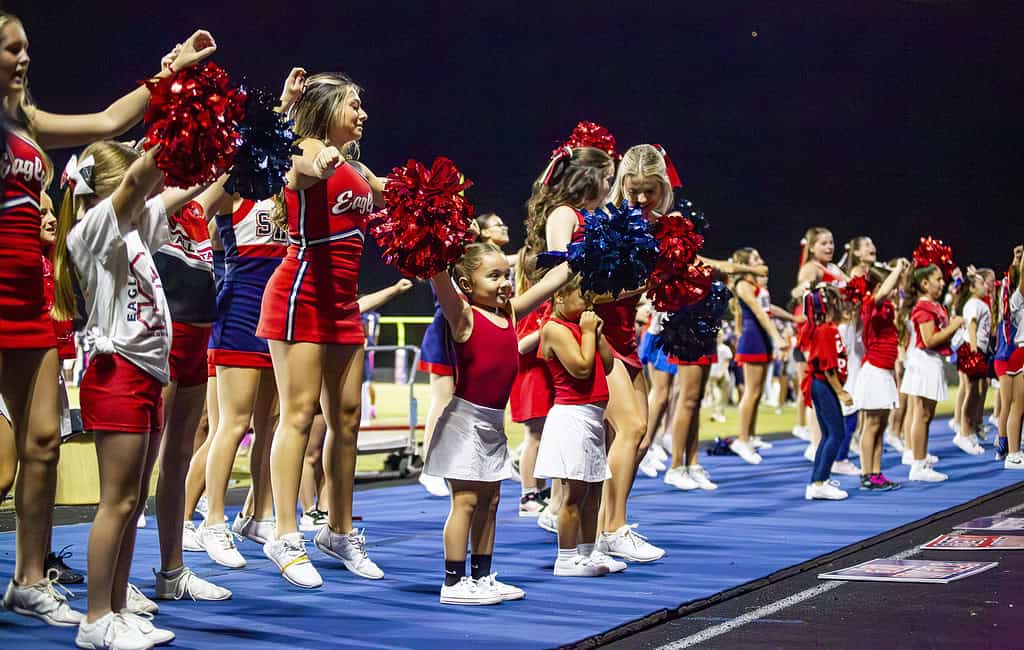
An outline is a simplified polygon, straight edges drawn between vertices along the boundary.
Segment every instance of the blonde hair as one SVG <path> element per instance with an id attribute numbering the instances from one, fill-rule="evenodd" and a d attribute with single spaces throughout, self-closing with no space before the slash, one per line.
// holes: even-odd
<path id="1" fill-rule="evenodd" d="M 81 199 L 74 196 L 73 187 L 69 185 L 65 190 L 58 213 L 53 262 L 54 267 L 55 297 L 52 313 L 56 320 L 70 320 L 77 314 L 73 285 L 75 270 L 67 252 L 67 235 L 76 224 Z M 88 197 L 101 200 L 111 196 L 121 183 L 131 165 L 141 155 L 137 150 L 125 144 L 112 141 L 100 141 L 90 145 L 82 152 L 80 160 L 92 156 L 95 162 L 91 181 L 94 194 Z"/>
<path id="2" fill-rule="evenodd" d="M 800 266 L 801 269 L 809 260 L 809 252 L 817 242 L 818 239 L 827 234 L 832 234 L 828 228 L 820 227 L 811 227 L 806 232 L 801 242 L 802 249 L 801 253 Z"/>
<path id="3" fill-rule="evenodd" d="M 662 189 L 661 202 L 653 209 L 664 215 L 670 211 L 673 201 L 673 191 L 668 175 L 664 156 L 654 146 L 647 144 L 635 145 L 627 150 L 619 164 L 618 170 L 607 201 L 618 206 L 625 198 L 624 182 L 627 176 L 639 178 L 652 177 L 657 179 Z"/>
<path id="4" fill-rule="evenodd" d="M 32 140 L 36 139 L 36 134 L 32 122 L 35 106 L 28 89 L 28 80 L 26 76 L 23 86 L 23 90 L 15 95 L 4 97 L 4 113 L 14 124 L 28 132 Z M 23 25 L 20 19 L 12 14 L 0 11 L 0 32 L 9 24 Z"/>

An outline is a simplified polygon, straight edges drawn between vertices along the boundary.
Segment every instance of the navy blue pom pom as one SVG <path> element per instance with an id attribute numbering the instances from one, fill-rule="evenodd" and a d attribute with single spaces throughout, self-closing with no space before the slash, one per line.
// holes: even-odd
<path id="1" fill-rule="evenodd" d="M 658 257 L 658 244 L 652 233 L 651 226 L 639 208 L 630 208 L 625 200 L 619 207 L 609 203 L 605 208 L 592 211 L 584 210 L 584 230 L 582 240 L 570 243 L 568 247 L 568 262 L 573 271 L 582 275 L 581 290 L 599 295 L 610 294 L 617 297 L 620 292 L 634 290 L 644 286 L 651 273 Z"/>
<path id="2" fill-rule="evenodd" d="M 721 282 L 716 281 L 712 283 L 708 296 L 700 302 L 673 313 L 665 323 L 657 345 L 670 356 L 689 362 L 694 362 L 705 356 L 715 354 L 716 343 L 722 320 L 732 295 L 731 291 Z"/>
<path id="3" fill-rule="evenodd" d="M 272 93 L 260 88 L 242 88 L 246 94 L 245 117 L 239 128 L 242 140 L 225 186 L 226 192 L 239 194 L 244 198 L 256 200 L 267 199 L 280 193 L 285 183 L 285 174 L 292 168 L 292 155 L 300 155 L 301 151 L 295 144 L 295 136 L 291 129 L 292 123 L 284 114 L 276 112 L 277 101 Z"/>
<path id="4" fill-rule="evenodd" d="M 695 206 L 693 202 L 686 198 L 678 188 L 674 192 L 674 201 L 676 205 L 676 210 L 683 216 L 689 219 L 694 225 L 695 232 L 701 235 L 705 235 L 711 228 L 711 226 L 703 211 Z"/>

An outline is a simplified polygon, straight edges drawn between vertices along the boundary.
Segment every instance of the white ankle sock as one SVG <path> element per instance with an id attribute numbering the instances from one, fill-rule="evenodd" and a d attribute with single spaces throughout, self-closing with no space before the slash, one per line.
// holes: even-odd
<path id="1" fill-rule="evenodd" d="M 558 551 L 558 560 L 563 561 L 571 561 L 576 558 L 579 554 L 578 548 L 567 549 L 559 548 Z"/>

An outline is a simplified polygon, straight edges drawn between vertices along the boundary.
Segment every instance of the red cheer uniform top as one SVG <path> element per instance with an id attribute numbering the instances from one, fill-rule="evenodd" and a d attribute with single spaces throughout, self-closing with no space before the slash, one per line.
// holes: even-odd
<path id="1" fill-rule="evenodd" d="M 609 395 L 604 366 L 599 353 L 595 355 L 594 365 L 591 375 L 585 379 L 573 377 L 569 372 L 553 354 L 551 359 L 544 359 L 551 376 L 554 387 L 554 404 L 570 405 L 603 404 L 607 402 Z M 579 324 L 552 317 L 550 321 L 566 328 L 572 333 L 578 345 L 582 342 L 582 333 Z"/>
<path id="2" fill-rule="evenodd" d="M 61 360 L 76 359 L 76 352 L 73 323 L 72 319 L 64 320 L 58 320 L 54 318 L 52 322 L 57 340 L 58 353 Z M 42 257 L 44 292 L 47 312 L 51 312 L 55 301 L 55 281 L 53 265 L 49 258 L 48 254 L 44 253 Z"/>
<path id="3" fill-rule="evenodd" d="M 801 386 L 806 403 L 811 404 L 811 387 L 813 379 L 827 381 L 826 371 L 834 371 L 840 384 L 845 384 L 847 377 L 847 352 L 841 336 L 835 324 L 827 322 L 816 325 L 808 334 L 807 369 Z"/>
<path id="4" fill-rule="evenodd" d="M 921 332 L 920 325 L 929 322 L 933 322 L 936 332 L 946 327 L 949 322 L 948 313 L 942 305 L 932 300 L 923 300 L 919 299 L 912 310 L 910 318 L 916 334 L 915 342 L 918 349 L 934 352 L 943 356 L 950 356 L 952 352 L 949 341 L 936 348 L 929 348 L 925 345 Z"/>
<path id="5" fill-rule="evenodd" d="M 510 396 L 511 419 L 516 422 L 525 422 L 529 420 L 545 417 L 553 404 L 553 388 L 550 375 L 545 363 L 538 355 L 536 349 L 519 355 L 519 366 Z M 516 323 L 516 339 L 520 340 L 540 330 L 544 322 L 550 317 L 551 304 L 549 300 Z"/>
<path id="6" fill-rule="evenodd" d="M 870 294 L 865 297 L 861 307 L 861 318 L 863 325 L 863 340 L 865 348 L 865 354 L 864 361 L 879 369 L 893 370 L 898 356 L 898 331 L 896 325 L 896 309 L 894 303 L 889 299 L 878 304 Z"/>
<path id="7" fill-rule="evenodd" d="M 455 395 L 476 405 L 494 409 L 505 410 L 518 369 L 518 342 L 512 320 L 505 317 L 505 326 L 499 326 L 474 306 L 471 311 L 473 320 L 471 336 L 464 343 L 454 342 L 455 354 Z"/>

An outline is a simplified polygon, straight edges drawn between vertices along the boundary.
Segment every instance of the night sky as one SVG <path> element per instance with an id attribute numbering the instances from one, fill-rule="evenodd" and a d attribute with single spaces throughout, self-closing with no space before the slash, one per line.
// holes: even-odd
<path id="1" fill-rule="evenodd" d="M 801 235 L 809 225 L 829 226 L 840 241 L 862 233 L 874 237 L 881 258 L 910 254 L 922 233 L 946 239 L 962 263 L 1005 267 L 1012 244 L 1024 240 L 1021 205 L 1024 10 L 1002 2 L 541 2 L 238 2 L 64 2 L 33 0 L 4 4 L 25 22 L 31 44 L 31 88 L 40 107 L 57 113 L 98 110 L 156 70 L 160 56 L 199 26 L 211 30 L 220 44 L 215 59 L 233 75 L 278 89 L 290 66 L 346 71 L 365 87 L 364 102 L 370 117 L 362 143 L 363 159 L 380 176 L 409 157 L 449 156 L 476 184 L 469 194 L 479 211 L 497 210 L 512 226 L 513 246 L 521 243 L 525 200 L 549 153 L 582 118 L 601 122 L 617 136 L 621 150 L 638 143 L 663 143 L 673 157 L 691 198 L 704 208 L 713 225 L 705 252 L 722 258 L 744 244 L 758 247 L 772 268 L 771 288 L 780 302 L 795 280 Z M 399 277 L 380 263 L 371 244 L 364 255 L 363 291 L 379 288 Z M 430 292 L 422 287 L 384 310 L 393 313 L 426 313 Z M 61 167 L 69 152 L 51 152 Z"/>

